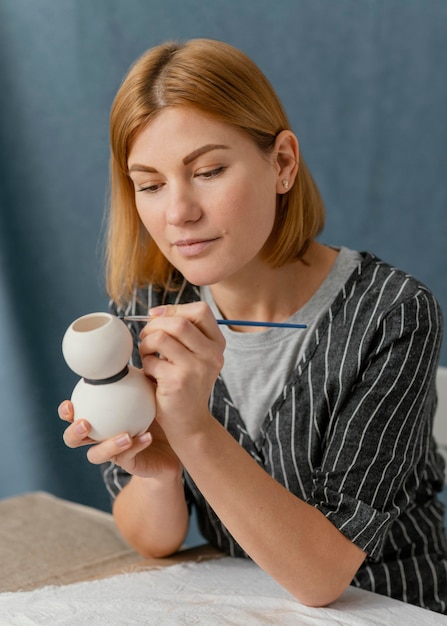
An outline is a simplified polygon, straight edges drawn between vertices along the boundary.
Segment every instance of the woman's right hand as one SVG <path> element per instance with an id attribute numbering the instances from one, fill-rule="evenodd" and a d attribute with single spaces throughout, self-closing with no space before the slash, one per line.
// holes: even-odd
<path id="1" fill-rule="evenodd" d="M 171 479 L 181 474 L 182 466 L 178 458 L 172 449 L 163 431 L 157 422 L 153 421 L 148 431 L 133 438 L 127 433 L 122 433 L 117 436 L 98 443 L 89 437 L 90 425 L 87 420 L 81 419 L 74 420 L 74 412 L 72 403 L 67 400 L 60 404 L 58 411 L 60 418 L 69 424 L 64 433 L 63 439 L 66 445 L 71 448 L 90 445 L 87 455 L 88 460 L 95 465 L 111 461 L 122 468 L 130 474 L 144 478 Z"/>

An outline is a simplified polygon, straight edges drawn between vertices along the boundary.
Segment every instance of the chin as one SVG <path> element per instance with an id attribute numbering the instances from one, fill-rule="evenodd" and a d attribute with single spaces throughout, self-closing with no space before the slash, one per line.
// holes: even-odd
<path id="1" fill-rule="evenodd" d="M 201 287 L 208 286 L 212 285 L 219 281 L 218 280 L 198 279 L 194 277 L 190 277 L 186 275 L 183 274 L 184 277 L 188 282 L 197 287 Z"/>
<path id="2" fill-rule="evenodd" d="M 215 284 L 219 282 L 224 278 L 221 274 L 217 275 L 217 273 L 201 273 L 197 272 L 189 271 L 182 272 L 180 268 L 181 275 L 190 283 L 198 287 L 209 286 Z"/>
<path id="3" fill-rule="evenodd" d="M 218 282 L 224 278 L 225 276 L 221 269 L 213 268 L 209 267 L 206 261 L 202 260 L 198 263 L 176 263 L 174 265 L 183 277 L 190 283 L 198 287 L 205 286 Z"/>

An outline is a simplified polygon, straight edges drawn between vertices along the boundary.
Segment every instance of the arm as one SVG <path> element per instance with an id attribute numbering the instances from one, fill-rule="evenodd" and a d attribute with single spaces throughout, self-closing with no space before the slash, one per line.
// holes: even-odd
<path id="1" fill-rule="evenodd" d="M 254 561 L 304 604 L 319 606 L 332 602 L 345 591 L 365 557 L 365 553 L 347 539 L 320 511 L 296 497 L 265 472 L 239 445 L 216 420 L 209 418 L 203 431 L 186 440 L 176 440 L 173 445 L 185 466 L 209 503 L 228 530 Z"/>
<path id="2" fill-rule="evenodd" d="M 181 477 L 175 478 L 171 481 L 142 478 L 134 476 L 115 499 L 113 510 L 114 517 L 118 528 L 125 539 L 131 545 L 141 554 L 147 558 L 160 558 L 176 552 L 181 546 L 185 538 L 189 522 L 189 515 L 184 496 L 184 491 Z"/>
<path id="3" fill-rule="evenodd" d="M 332 391 L 331 421 L 321 468 L 316 467 L 311 505 L 301 501 L 270 477 L 210 415 L 201 395 L 201 386 L 206 379 L 199 365 L 208 346 L 196 340 L 183 315 L 210 340 L 214 332 L 203 310 L 185 307 L 172 310 L 176 317 L 153 321 L 146 330 L 142 346 L 145 372 L 157 378 L 159 390 L 159 417 L 170 443 L 202 493 L 223 523 L 250 556 L 302 602 L 313 605 L 327 604 L 338 597 L 350 582 L 366 555 L 379 558 L 390 526 L 401 510 L 414 502 L 417 479 L 423 476 L 433 406 L 431 392 L 440 339 L 440 327 L 435 304 L 427 294 L 413 292 L 390 310 L 377 326 L 370 325 L 369 345 L 362 343 L 363 355 L 347 360 L 346 366 L 353 369 L 343 384 L 344 397 L 337 394 L 337 383 Z M 154 359 L 153 353 L 159 351 L 164 360 Z M 188 371 L 195 374 L 188 380 Z"/>
<path id="4" fill-rule="evenodd" d="M 169 445 L 159 425 L 154 421 L 151 426 L 149 432 L 133 439 L 126 433 L 90 447 L 87 453 L 88 460 L 97 465 L 110 461 L 132 475 L 128 483 L 120 490 L 114 502 L 113 513 L 119 530 L 128 543 L 146 557 L 162 557 L 177 551 L 185 539 L 189 521 L 189 515 L 184 493 L 181 463 Z M 81 419 L 73 422 L 73 412 L 71 403 L 66 401 L 59 406 L 59 416 L 70 424 L 65 431 L 64 436 L 65 443 L 72 448 L 95 443 L 88 436 L 90 427 L 87 421 Z"/>
<path id="5" fill-rule="evenodd" d="M 301 601 L 313 605 L 327 604 L 335 599 L 346 589 L 366 554 L 347 539 L 314 507 L 305 503 L 289 492 L 264 471 L 208 412 L 208 400 L 212 385 L 221 366 L 217 339 L 220 334 L 212 317 L 207 314 L 206 307 L 201 303 L 171 309 L 176 313 L 172 318 L 170 308 L 159 318 L 153 319 L 145 330 L 141 348 L 145 373 L 157 379 L 157 416 L 172 447 L 211 506 L 224 524 L 248 554 L 264 569 Z M 156 352 L 163 355 L 162 359 L 155 357 Z"/>

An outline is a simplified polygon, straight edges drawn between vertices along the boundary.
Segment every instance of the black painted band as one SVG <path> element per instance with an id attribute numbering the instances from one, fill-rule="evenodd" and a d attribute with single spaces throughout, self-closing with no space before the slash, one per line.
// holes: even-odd
<path id="1" fill-rule="evenodd" d="M 91 385 L 105 385 L 114 383 L 120 380 L 126 376 L 129 370 L 128 366 L 126 365 L 123 370 L 122 370 L 113 376 L 103 379 L 91 379 L 83 378 L 84 382 Z"/>

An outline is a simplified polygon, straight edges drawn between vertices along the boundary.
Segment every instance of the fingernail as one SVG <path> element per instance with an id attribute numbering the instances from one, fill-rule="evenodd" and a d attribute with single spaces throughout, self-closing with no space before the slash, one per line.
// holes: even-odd
<path id="1" fill-rule="evenodd" d="M 149 432 L 145 432 L 138 437 L 138 439 L 140 443 L 145 444 L 151 441 L 152 437 L 150 433 Z"/>
<path id="2" fill-rule="evenodd" d="M 129 434 L 127 433 L 117 438 L 115 442 L 118 447 L 123 447 L 127 446 L 131 442 L 131 438 Z"/>
<path id="3" fill-rule="evenodd" d="M 160 306 L 150 309 L 149 313 L 150 317 L 155 317 L 164 315 L 166 312 L 166 306 Z"/>
<path id="4" fill-rule="evenodd" d="M 67 417 L 67 419 L 70 415 L 70 412 L 67 403 L 63 403 L 60 407 L 60 415 L 63 417 Z"/>
<path id="5" fill-rule="evenodd" d="M 74 427 L 76 434 L 81 435 L 85 435 L 87 432 L 87 428 L 86 428 L 84 423 L 82 421 L 80 422 L 75 423 Z"/>

